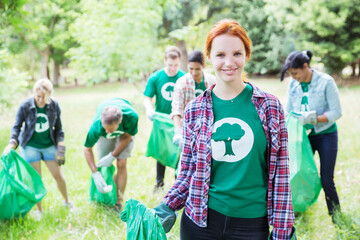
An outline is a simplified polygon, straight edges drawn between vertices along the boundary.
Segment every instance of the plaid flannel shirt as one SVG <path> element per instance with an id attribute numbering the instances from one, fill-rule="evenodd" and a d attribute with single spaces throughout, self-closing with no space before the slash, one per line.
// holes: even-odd
<path id="1" fill-rule="evenodd" d="M 172 118 L 176 115 L 180 115 L 181 118 L 183 118 L 185 108 L 188 103 L 195 98 L 195 81 L 190 73 L 188 73 L 183 76 L 179 78 L 176 82 L 174 89 L 172 103 L 172 111 L 170 115 L 171 119 Z M 208 88 L 215 83 L 215 78 L 212 74 L 203 73 L 204 75 L 205 87 Z"/>
<path id="2" fill-rule="evenodd" d="M 173 186 L 164 198 L 162 202 L 175 212 L 185 206 L 185 212 L 194 223 L 201 227 L 207 227 L 208 200 L 211 166 L 211 138 L 214 118 L 213 114 L 211 92 L 214 85 L 187 105 L 185 112 L 183 130 L 183 140 L 184 144 L 181 155 L 181 170 Z M 296 238 L 293 227 L 294 219 L 290 186 L 290 179 L 287 132 L 283 109 L 278 99 L 272 95 L 264 92 L 250 83 L 245 83 L 253 86 L 253 93 L 252 100 L 258 113 L 266 136 L 267 142 L 268 184 L 267 204 L 268 212 L 268 221 L 269 225 L 273 225 L 273 230 L 270 237 L 277 240 L 290 239 Z"/>

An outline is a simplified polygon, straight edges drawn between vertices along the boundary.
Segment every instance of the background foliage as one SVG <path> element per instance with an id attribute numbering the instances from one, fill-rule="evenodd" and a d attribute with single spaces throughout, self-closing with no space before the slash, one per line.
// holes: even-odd
<path id="1" fill-rule="evenodd" d="M 341 75 L 344 68 L 349 67 L 348 75 L 359 76 L 360 34 L 360 4 L 356 4 L 351 0 L 328 1 L 324 0 L 220 0 L 105 0 L 101 1 L 93 0 L 8 0 L 0 2 L 0 49 L 7 50 L 10 59 L 8 64 L 10 68 L 15 66 L 19 72 L 27 72 L 33 81 L 42 76 L 47 76 L 57 85 L 84 83 L 93 84 L 111 80 L 140 81 L 145 79 L 154 71 L 162 67 L 163 52 L 166 45 L 177 45 L 183 53 L 181 68 L 186 71 L 187 53 L 196 49 L 203 49 L 206 35 L 213 24 L 222 18 L 232 18 L 237 20 L 244 26 L 253 42 L 252 60 L 246 65 L 246 71 L 251 74 L 261 75 L 278 73 L 287 55 L 294 50 L 311 49 L 314 54 L 313 63 L 322 63 L 329 73 Z"/>

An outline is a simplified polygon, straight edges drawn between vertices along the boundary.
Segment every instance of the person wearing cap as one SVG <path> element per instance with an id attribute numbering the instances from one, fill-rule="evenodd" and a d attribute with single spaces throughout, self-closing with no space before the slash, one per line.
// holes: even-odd
<path id="1" fill-rule="evenodd" d="M 146 115 L 152 122 L 155 111 L 161 113 L 170 114 L 171 112 L 171 105 L 173 97 L 174 87 L 177 80 L 185 74 L 182 70 L 179 70 L 180 59 L 181 57 L 181 53 L 180 49 L 174 46 L 170 46 L 166 48 L 165 53 L 164 61 L 165 67 L 162 69 L 155 72 L 150 76 L 146 87 L 144 93 L 145 98 L 144 100 L 144 104 L 146 111 Z M 156 171 L 156 180 L 155 191 L 164 186 L 165 166 L 158 161 L 157 160 Z M 154 109 L 152 101 L 154 97 L 156 98 L 155 103 L 155 110 Z"/>
<path id="2" fill-rule="evenodd" d="M 24 101 L 20 106 L 17 113 L 15 122 L 11 130 L 10 142 L 4 150 L 4 154 L 8 154 L 11 150 L 20 146 L 20 156 L 26 161 L 41 175 L 41 160 L 43 160 L 57 184 L 57 186 L 64 199 L 64 206 L 72 209 L 73 203 L 68 199 L 67 186 L 66 181 L 60 165 L 64 164 L 65 154 L 65 147 L 63 143 L 64 139 L 64 132 L 62 129 L 61 110 L 57 101 L 51 97 L 53 90 L 53 86 L 50 80 L 46 78 L 38 79 L 33 88 L 33 96 Z M 37 209 L 33 214 L 36 220 L 40 220 L 43 212 L 42 203 L 36 203 Z"/>
<path id="3" fill-rule="evenodd" d="M 337 125 L 335 121 L 340 118 L 342 114 L 338 89 L 334 79 L 329 75 L 316 70 L 310 67 L 310 63 L 312 56 L 312 52 L 308 50 L 306 51 L 295 51 L 289 54 L 281 71 L 281 81 L 287 71 L 291 76 L 288 88 L 286 113 L 293 113 L 293 116 L 298 117 L 301 124 L 310 132 L 308 136 L 310 141 L 313 152 L 317 151 L 320 158 L 320 169 L 321 181 L 324 192 L 329 214 L 332 218 L 336 210 L 340 210 L 339 198 L 335 187 L 334 178 L 334 172 L 338 147 L 338 142 Z"/>
<path id="4" fill-rule="evenodd" d="M 111 191 L 110 187 L 106 185 L 105 181 L 97 168 L 102 167 L 110 167 L 116 158 L 117 173 L 114 178 L 116 187 L 117 201 L 115 208 L 120 210 L 127 181 L 127 170 L 126 166 L 127 160 L 130 156 L 133 145 L 133 140 L 135 135 L 138 131 L 138 114 L 131 104 L 126 100 L 119 98 L 115 98 L 111 99 L 108 99 L 99 104 L 89 131 L 88 132 L 84 145 L 84 155 L 91 170 L 95 185 L 99 192 L 104 193 Z M 95 164 L 93 151 L 92 149 L 95 144 L 97 144 L 98 159 L 100 159 L 96 165 Z"/>
<path id="5" fill-rule="evenodd" d="M 186 105 L 193 99 L 201 94 L 208 88 L 215 83 L 215 77 L 212 75 L 204 72 L 203 70 L 205 66 L 205 59 L 203 54 L 200 50 L 195 50 L 189 55 L 188 60 L 188 71 L 185 75 L 178 79 L 175 85 L 173 96 L 172 107 L 172 111 L 170 115 L 173 120 L 174 126 L 174 132 L 173 143 L 181 147 L 182 135 L 182 130 L 183 118 Z"/>

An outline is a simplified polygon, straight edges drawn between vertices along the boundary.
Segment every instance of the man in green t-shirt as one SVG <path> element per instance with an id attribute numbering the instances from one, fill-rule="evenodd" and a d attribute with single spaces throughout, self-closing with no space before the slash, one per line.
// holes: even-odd
<path id="1" fill-rule="evenodd" d="M 183 71 L 179 70 L 180 59 L 181 57 L 181 53 L 180 49 L 174 46 L 168 46 L 165 51 L 165 56 L 164 60 L 165 66 L 163 69 L 157 71 L 151 75 L 148 81 L 144 94 L 145 96 L 144 105 L 146 109 L 146 115 L 152 122 L 155 111 L 161 113 L 170 114 L 171 112 L 171 106 L 173 95 L 174 88 L 176 80 L 185 74 Z M 157 162 L 157 169 L 156 184 L 155 188 L 163 187 L 164 183 L 163 181 L 165 172 L 165 167 L 161 163 Z M 154 97 L 156 98 L 155 103 L 155 110 L 154 109 L 152 100 Z"/>
<path id="2" fill-rule="evenodd" d="M 133 139 L 138 130 L 138 115 L 136 111 L 128 101 L 119 98 L 107 99 L 99 105 L 84 144 L 85 148 L 84 151 L 86 160 L 91 170 L 95 185 L 99 192 L 104 193 L 108 192 L 112 190 L 111 186 L 107 186 L 101 174 L 97 168 L 106 166 L 109 167 L 115 159 L 118 171 L 114 179 L 117 190 L 117 200 L 116 207 L 120 209 L 122 204 L 123 196 L 125 190 L 127 178 L 126 161 L 130 156 L 131 151 L 133 147 Z M 96 165 L 95 164 L 93 151 L 92 149 L 95 144 L 97 144 L 98 150 L 98 159 L 100 159 Z"/>

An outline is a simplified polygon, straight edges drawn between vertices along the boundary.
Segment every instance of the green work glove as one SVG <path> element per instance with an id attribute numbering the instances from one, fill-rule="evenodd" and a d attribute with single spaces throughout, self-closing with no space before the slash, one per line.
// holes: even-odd
<path id="1" fill-rule="evenodd" d="M 168 206 L 163 203 L 160 203 L 159 205 L 154 208 L 156 215 L 160 218 L 162 226 L 163 226 L 164 230 L 166 233 L 170 231 L 176 220 L 176 218 L 177 216 L 175 212 L 171 210 Z"/>

